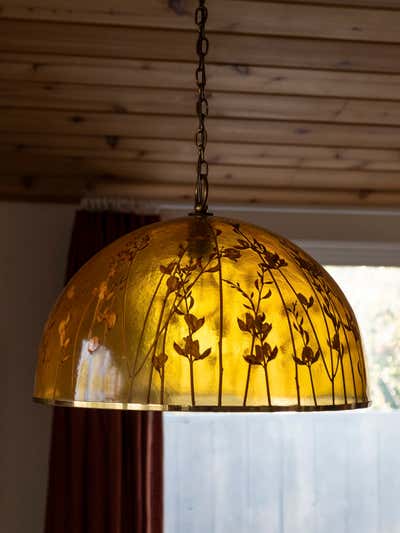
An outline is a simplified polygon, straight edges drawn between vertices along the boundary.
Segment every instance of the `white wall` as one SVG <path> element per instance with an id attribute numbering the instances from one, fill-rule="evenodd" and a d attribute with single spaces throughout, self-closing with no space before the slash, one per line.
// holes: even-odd
<path id="1" fill-rule="evenodd" d="M 5 533 L 39 533 L 43 531 L 51 418 L 51 409 L 33 404 L 31 400 L 36 352 L 43 324 L 58 292 L 62 288 L 74 210 L 73 206 L 55 206 L 43 204 L 22 204 L 0 203 L 0 351 L 1 355 L 0 370 L 0 504 L 1 530 Z"/>

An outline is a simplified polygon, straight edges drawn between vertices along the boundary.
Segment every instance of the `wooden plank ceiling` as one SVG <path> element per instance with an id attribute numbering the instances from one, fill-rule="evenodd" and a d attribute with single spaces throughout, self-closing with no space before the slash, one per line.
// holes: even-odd
<path id="1" fill-rule="evenodd" d="M 210 162 L 211 201 L 224 202 L 375 206 L 400 207 L 400 0 L 307 0 L 269 2 L 256 0 L 210 0 L 208 30 L 211 45 L 208 60 L 208 95 L 210 106 L 208 158 Z M 133 196 L 137 198 L 178 200 L 191 198 L 195 173 L 193 135 L 196 127 L 194 79 L 196 34 L 193 19 L 196 1 L 190 0 L 3 0 L 0 9 L 0 139 L 1 161 L 0 198 L 76 201 L 86 194 Z"/>

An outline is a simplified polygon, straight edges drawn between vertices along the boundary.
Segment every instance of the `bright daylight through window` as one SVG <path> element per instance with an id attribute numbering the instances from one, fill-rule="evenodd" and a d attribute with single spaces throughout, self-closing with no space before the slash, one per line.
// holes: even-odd
<path id="1" fill-rule="evenodd" d="M 344 292 L 353 308 L 358 320 L 362 335 L 368 364 L 370 381 L 369 382 L 373 408 L 400 408 L 400 268 L 390 267 L 355 267 L 331 266 L 326 269 L 332 275 Z"/>
<path id="2" fill-rule="evenodd" d="M 328 270 L 345 293 L 359 321 L 369 368 L 372 408 L 355 412 L 344 411 L 333 413 L 216 414 L 204 414 L 191 417 L 185 414 L 164 414 L 165 458 L 165 533 L 202 533 L 207 530 L 216 533 L 299 533 L 303 531 L 310 533 L 386 533 L 399 531 L 400 515 L 398 496 L 400 489 L 400 456 L 398 452 L 400 437 L 400 294 L 400 267 L 327 266 Z"/>

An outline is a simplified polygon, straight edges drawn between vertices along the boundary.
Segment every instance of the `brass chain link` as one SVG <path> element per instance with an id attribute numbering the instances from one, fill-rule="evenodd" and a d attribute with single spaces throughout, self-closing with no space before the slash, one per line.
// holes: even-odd
<path id="1" fill-rule="evenodd" d="M 205 153 L 207 142 L 207 132 L 205 124 L 205 120 L 208 115 L 208 103 L 205 91 L 206 85 L 206 80 L 205 57 L 208 53 L 209 43 L 205 33 L 205 26 L 208 16 L 208 11 L 205 5 L 205 0 L 199 0 L 199 6 L 196 10 L 195 15 L 195 22 L 198 27 L 198 36 L 196 48 L 199 60 L 195 75 L 198 92 L 198 98 L 196 106 L 196 111 L 198 118 L 198 129 L 195 135 L 195 143 L 198 151 L 197 176 L 195 195 L 195 214 L 206 214 L 208 208 L 207 204 L 208 196 L 208 164 L 205 157 Z"/>

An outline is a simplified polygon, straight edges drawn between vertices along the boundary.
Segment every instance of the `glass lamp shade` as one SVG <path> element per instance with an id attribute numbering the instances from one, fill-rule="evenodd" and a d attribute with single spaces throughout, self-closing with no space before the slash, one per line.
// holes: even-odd
<path id="1" fill-rule="evenodd" d="M 368 403 L 366 366 L 358 326 L 352 310 L 344 295 L 328 273 L 313 259 L 291 242 L 255 226 L 211 216 L 193 216 L 143 227 L 114 242 L 95 256 L 73 277 L 58 300 L 46 324 L 39 352 L 34 395 L 37 400 L 54 404 L 100 408 L 171 410 L 310 410 L 366 407 Z"/>

